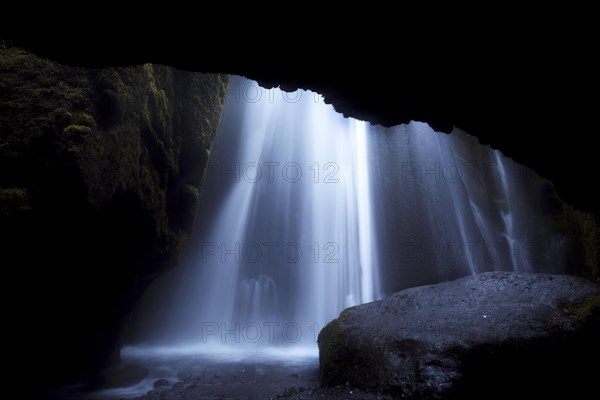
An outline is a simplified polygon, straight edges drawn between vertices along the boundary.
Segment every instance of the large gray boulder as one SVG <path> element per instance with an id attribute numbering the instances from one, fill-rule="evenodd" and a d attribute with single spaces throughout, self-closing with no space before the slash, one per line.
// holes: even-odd
<path id="1" fill-rule="evenodd" d="M 345 310 L 319 333 L 321 385 L 328 386 L 347 384 L 365 390 L 387 393 L 395 397 L 426 399 L 508 398 L 562 394 L 583 396 L 584 391 L 594 387 L 596 369 L 585 365 L 588 360 L 597 365 L 600 345 L 600 287 L 586 280 L 571 276 L 501 272 L 491 272 L 433 285 L 406 289 L 383 300 L 357 306 Z"/>

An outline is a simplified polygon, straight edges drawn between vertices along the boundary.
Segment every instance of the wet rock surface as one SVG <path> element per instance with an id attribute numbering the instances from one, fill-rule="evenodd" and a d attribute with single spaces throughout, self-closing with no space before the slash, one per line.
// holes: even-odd
<path id="1" fill-rule="evenodd" d="M 168 385 L 156 387 L 143 395 L 134 398 L 138 400 L 173 399 L 185 398 L 202 400 L 215 399 L 269 399 L 273 398 L 296 399 L 296 394 L 318 389 L 318 367 L 316 361 L 311 363 L 302 365 L 287 365 L 283 363 L 247 362 L 215 362 L 203 361 L 201 370 L 190 373 L 186 371 L 181 371 L 177 373 L 178 380 Z M 281 397 L 277 397 L 279 393 L 284 393 Z"/>
<path id="2" fill-rule="evenodd" d="M 328 386 L 348 384 L 361 389 L 386 393 L 396 398 L 505 398 L 516 393 L 538 395 L 583 393 L 584 388 L 592 381 L 589 369 L 583 365 L 586 359 L 593 363 L 599 353 L 596 341 L 600 318 L 600 287 L 590 282 L 573 276 L 500 272 L 491 272 L 434 285 L 406 289 L 384 300 L 349 308 L 321 331 L 319 338 L 321 383 Z"/>

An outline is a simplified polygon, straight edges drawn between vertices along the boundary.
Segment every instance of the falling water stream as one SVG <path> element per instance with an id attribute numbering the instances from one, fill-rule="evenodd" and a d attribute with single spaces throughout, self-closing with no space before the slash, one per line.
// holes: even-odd
<path id="1" fill-rule="evenodd" d="M 341 116 L 316 93 L 305 91 L 287 93 L 277 89 L 265 90 L 247 79 L 232 77 L 218 133 L 214 141 L 195 228 L 181 266 L 155 282 L 141 301 L 130 336 L 133 344 L 123 349 L 124 358 L 201 354 L 231 361 L 245 358 L 281 360 L 317 360 L 317 332 L 345 308 L 378 299 L 403 288 L 493 270 L 561 272 L 564 264 L 564 237 L 548 210 L 548 183 L 460 130 L 449 135 L 434 132 L 427 124 L 415 122 L 388 129 Z"/>

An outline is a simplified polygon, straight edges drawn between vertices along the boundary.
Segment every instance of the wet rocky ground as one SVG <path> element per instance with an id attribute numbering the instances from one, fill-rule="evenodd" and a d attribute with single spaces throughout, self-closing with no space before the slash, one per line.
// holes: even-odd
<path id="1" fill-rule="evenodd" d="M 171 361 L 170 373 L 163 369 L 163 376 L 172 376 L 155 379 L 161 374 L 156 374 L 155 362 L 147 360 L 146 365 L 152 368 L 154 377 L 147 376 L 143 381 L 126 388 L 115 388 L 86 393 L 73 393 L 64 397 L 70 399 L 99 400 L 178 400 L 184 399 L 197 400 L 253 400 L 278 399 L 285 400 L 338 399 L 375 400 L 389 400 L 390 398 L 377 393 L 371 393 L 358 390 L 347 385 L 341 385 L 329 388 L 319 388 L 317 359 L 301 362 L 269 361 L 219 361 L 204 359 L 180 359 Z M 145 367 L 126 368 L 128 374 L 138 375 Z M 116 381 L 124 382 L 133 377 L 124 377 L 120 375 Z M 178 369 L 174 376 L 171 373 Z"/>

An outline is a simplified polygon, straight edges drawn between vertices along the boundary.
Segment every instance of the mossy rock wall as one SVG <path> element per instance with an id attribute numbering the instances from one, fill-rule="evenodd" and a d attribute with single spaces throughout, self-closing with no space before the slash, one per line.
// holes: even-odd
<path id="1" fill-rule="evenodd" d="M 191 73 L 156 65 L 98 70 L 87 70 L 61 66 L 0 41 L 0 256 L 4 276 L 2 282 L 3 328 L 0 335 L 9 351 L 9 362 L 13 369 L 26 371 L 31 364 L 44 371 L 33 386 L 44 387 L 56 382 L 74 380 L 117 355 L 114 351 L 123 322 L 140 292 L 157 276 L 175 265 L 191 231 L 212 138 L 216 132 L 227 83 L 226 75 Z"/>
<path id="2" fill-rule="evenodd" d="M 569 243 L 571 262 L 574 274 L 584 277 L 600 284 L 600 217 L 597 215 L 577 210 L 570 206 L 565 205 L 564 210 L 568 231 Z"/>

